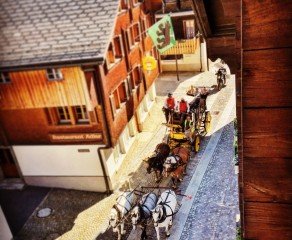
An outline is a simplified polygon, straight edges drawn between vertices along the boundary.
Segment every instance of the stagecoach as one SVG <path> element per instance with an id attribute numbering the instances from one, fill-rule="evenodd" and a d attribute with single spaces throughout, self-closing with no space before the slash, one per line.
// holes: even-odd
<path id="1" fill-rule="evenodd" d="M 193 124 L 190 129 L 189 133 L 187 134 L 182 130 L 182 126 L 180 125 L 181 121 L 181 115 L 175 112 L 171 112 L 170 120 L 167 126 L 169 131 L 167 142 L 171 149 L 172 149 L 179 145 L 187 147 L 195 152 L 199 152 L 201 137 L 206 135 L 210 130 L 211 120 L 211 116 L 210 112 L 206 109 L 206 102 L 207 94 L 203 95 L 204 94 L 198 94 L 194 96 L 194 100 L 190 104 L 190 113 L 192 117 Z"/>

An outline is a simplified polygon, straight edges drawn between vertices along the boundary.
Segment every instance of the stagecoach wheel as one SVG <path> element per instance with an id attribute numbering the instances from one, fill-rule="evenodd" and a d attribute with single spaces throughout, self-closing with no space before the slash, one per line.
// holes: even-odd
<path id="1" fill-rule="evenodd" d="M 205 132 L 208 133 L 209 133 L 211 128 L 211 124 L 210 121 L 205 121 L 205 125 L 204 123 L 205 127 Z"/>
<path id="2" fill-rule="evenodd" d="M 205 121 L 211 122 L 211 115 L 209 111 L 206 111 L 205 114 Z"/>
<path id="3" fill-rule="evenodd" d="M 194 149 L 196 154 L 199 150 L 200 148 L 200 137 L 198 134 L 195 138 L 194 145 Z"/>

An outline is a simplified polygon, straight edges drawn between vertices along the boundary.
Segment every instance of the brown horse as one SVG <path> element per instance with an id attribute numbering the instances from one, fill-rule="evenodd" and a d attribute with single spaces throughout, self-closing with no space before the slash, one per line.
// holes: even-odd
<path id="1" fill-rule="evenodd" d="M 189 162 L 190 155 L 190 151 L 188 148 L 182 147 L 178 147 L 173 150 L 173 151 L 171 156 L 167 157 L 163 165 L 164 169 L 164 175 L 167 177 L 170 173 L 171 179 L 172 177 L 173 187 L 176 188 L 176 184 L 178 181 L 182 181 L 182 175 L 185 174 L 186 167 L 188 160 Z"/>
<path id="2" fill-rule="evenodd" d="M 154 154 L 146 161 L 147 167 L 146 169 L 148 174 L 150 174 L 153 170 L 155 173 L 155 181 L 158 182 L 159 182 L 162 176 L 163 169 L 163 165 L 164 161 L 168 156 L 170 152 L 170 148 L 168 144 L 164 143 L 161 143 L 156 146 L 156 148 Z"/>

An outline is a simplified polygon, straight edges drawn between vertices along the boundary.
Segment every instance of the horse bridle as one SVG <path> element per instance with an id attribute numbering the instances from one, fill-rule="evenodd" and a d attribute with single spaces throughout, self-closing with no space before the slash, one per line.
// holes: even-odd
<path id="1" fill-rule="evenodd" d="M 114 228 L 116 228 L 121 222 L 121 214 L 116 204 L 114 204 L 112 208 L 114 208 L 116 210 L 117 214 L 117 219 L 110 218 L 109 223 L 109 225 L 113 227 Z M 116 222 L 115 226 L 112 226 L 111 223 L 113 220 L 116 220 Z"/>
<path id="2" fill-rule="evenodd" d="M 167 172 L 170 172 L 174 170 L 179 166 L 184 165 L 184 162 L 183 164 L 182 159 L 179 155 L 175 154 L 176 155 L 172 155 L 176 161 L 176 163 L 172 164 L 173 163 L 169 163 L 171 166 Z"/>

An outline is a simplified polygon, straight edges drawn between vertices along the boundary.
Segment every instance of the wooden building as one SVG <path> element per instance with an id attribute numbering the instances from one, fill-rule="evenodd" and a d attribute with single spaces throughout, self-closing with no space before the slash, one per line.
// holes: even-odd
<path id="1" fill-rule="evenodd" d="M 287 240 L 292 238 L 292 130 L 291 126 L 292 118 L 291 110 L 292 104 L 292 86 L 290 77 L 291 71 L 291 58 L 292 54 L 291 45 L 291 37 L 292 17 L 291 13 L 292 1 L 264 1 L 241 0 L 241 14 L 237 19 L 237 43 L 238 61 L 242 67 L 238 69 L 236 85 L 237 91 L 237 114 L 239 126 L 239 177 L 242 230 L 244 239 L 261 239 L 265 240 L 276 239 Z"/>
<path id="2" fill-rule="evenodd" d="M 178 71 L 207 71 L 207 54 L 206 43 L 200 35 L 198 26 L 193 9 L 192 0 L 167 0 L 163 1 L 162 0 L 160 5 L 156 4 L 155 19 L 157 21 L 167 15 L 171 15 L 172 22 L 177 43 L 173 47 L 161 54 L 160 58 L 161 60 L 162 71 L 176 71 L 178 65 Z"/>
<path id="3" fill-rule="evenodd" d="M 58 0 L 40 1 L 36 0 L 24 1 L 10 1 L 6 0 L 1 2 L 1 20 L 0 25 L 2 33 L 0 41 L 0 146 L 1 170 L 4 177 L 21 177 L 27 184 L 97 191 L 111 191 L 111 177 L 118 169 L 137 132 L 143 128 L 143 123 L 155 99 L 156 92 L 154 82 L 159 73 L 158 68 L 148 73 L 141 68 L 142 57 L 150 55 L 157 57 L 157 53 L 145 31 L 153 24 L 150 2 L 141 2 L 137 0 L 114 0 L 74 1 Z"/>

